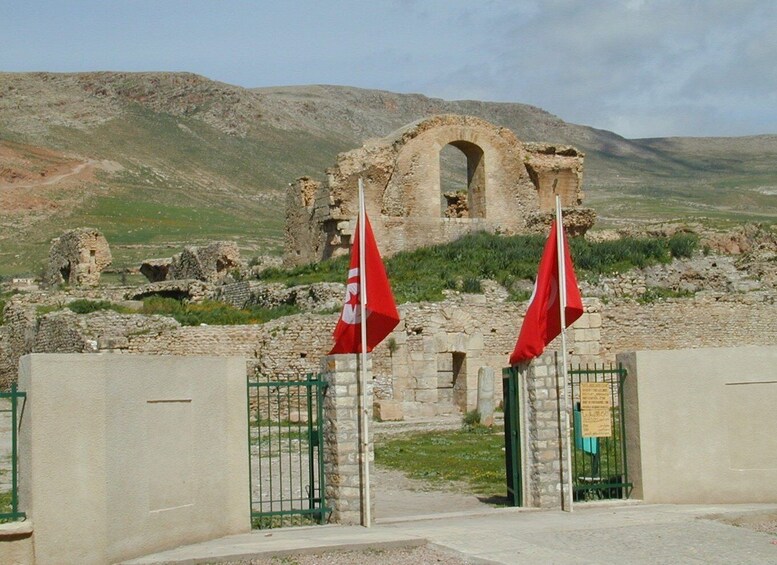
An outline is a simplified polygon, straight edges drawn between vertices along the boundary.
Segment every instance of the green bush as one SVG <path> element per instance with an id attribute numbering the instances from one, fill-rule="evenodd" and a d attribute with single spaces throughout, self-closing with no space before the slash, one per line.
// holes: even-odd
<path id="1" fill-rule="evenodd" d="M 397 302 L 441 301 L 444 289 L 452 289 L 479 292 L 481 279 L 493 279 L 510 290 L 520 280 L 534 280 L 546 237 L 529 235 L 505 237 L 482 232 L 465 236 L 451 243 L 399 253 L 385 260 L 386 268 Z M 621 240 L 593 243 L 581 238 L 573 238 L 570 243 L 572 258 L 579 278 L 592 278 L 598 275 L 622 272 L 638 267 L 669 262 L 672 258 L 667 238 L 625 238 Z M 344 282 L 349 258 L 341 257 L 335 260 L 329 260 L 288 270 L 270 269 L 260 275 L 261 280 L 281 282 L 291 285 L 319 282 Z M 527 292 L 513 294 L 513 299 L 525 299 Z"/>
<path id="2" fill-rule="evenodd" d="M 184 303 L 176 299 L 167 297 L 149 297 L 144 300 L 141 313 L 148 315 L 158 314 L 172 317 L 182 324 L 191 326 L 204 324 L 209 325 L 239 325 L 263 323 L 279 317 L 295 314 L 300 311 L 297 307 L 286 305 L 272 309 L 263 308 L 255 306 L 243 309 L 236 308 L 226 303 L 209 300 L 198 303 Z"/>
<path id="3" fill-rule="evenodd" d="M 67 304 L 67 308 L 77 314 L 85 314 L 97 311 L 106 310 L 111 310 L 117 308 L 117 306 L 106 300 L 101 300 L 97 301 L 85 299 L 78 299 Z"/>
<path id="4" fill-rule="evenodd" d="M 670 238 L 668 243 L 671 255 L 674 258 L 690 258 L 697 247 L 699 242 L 699 238 L 696 234 L 686 233 L 676 233 Z"/>

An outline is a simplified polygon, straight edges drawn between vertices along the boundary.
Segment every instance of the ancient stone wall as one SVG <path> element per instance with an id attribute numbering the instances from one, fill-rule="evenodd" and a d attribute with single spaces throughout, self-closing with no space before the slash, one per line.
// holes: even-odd
<path id="1" fill-rule="evenodd" d="M 241 270 L 243 266 L 238 246 L 233 242 L 219 241 L 203 246 L 187 246 L 179 253 L 170 258 L 147 259 L 140 265 L 140 272 L 152 283 L 166 281 L 190 279 L 208 282 L 217 282 L 222 280 L 232 271 L 236 269 Z"/>
<path id="2" fill-rule="evenodd" d="M 319 371 L 321 362 L 331 347 L 331 333 L 339 314 L 298 314 L 259 325 L 233 326 L 180 326 L 171 318 L 118 314 L 108 310 L 80 316 L 66 310 L 40 315 L 33 306 L 14 296 L 5 310 L 6 325 L 0 333 L 0 379 L 5 388 L 15 379 L 19 356 L 26 352 L 111 351 L 154 354 L 243 356 L 247 361 L 247 372 L 282 378 Z M 481 296 L 453 292 L 441 303 L 409 303 L 398 306 L 402 323 L 371 355 L 375 396 L 381 418 L 387 419 L 425 417 L 469 411 L 476 407 L 477 377 L 479 367 L 490 367 L 499 376 L 514 346 L 527 304 L 504 301 L 504 294 L 493 291 Z M 760 291 L 738 294 L 699 293 L 695 299 L 670 299 L 642 305 L 633 300 L 600 301 L 595 298 L 584 298 L 586 312 L 567 334 L 571 363 L 613 362 L 616 353 L 633 350 L 777 344 L 777 292 Z M 555 341 L 546 352 L 558 351 L 560 339 Z"/>
<path id="3" fill-rule="evenodd" d="M 304 177 L 291 185 L 287 197 L 286 246 L 285 265 L 299 265 L 347 253 L 355 227 L 358 205 L 358 180 L 363 179 L 366 209 L 383 254 L 388 256 L 399 251 L 451 241 L 468 233 L 484 230 L 508 234 L 544 231 L 545 215 L 553 210 L 556 194 L 560 195 L 563 207 L 576 210 L 581 204 L 583 155 L 572 147 L 521 143 L 511 131 L 471 116 L 439 115 L 415 122 L 381 139 L 368 141 L 363 147 L 339 155 L 335 166 L 327 170 L 327 182 L 323 184 Z M 440 152 L 448 144 L 463 152 L 467 162 L 466 198 L 442 194 Z M 583 233 L 593 222 L 593 212 L 577 218 L 575 233 Z"/>
<path id="4" fill-rule="evenodd" d="M 736 347 L 744 345 L 777 345 L 777 293 L 764 291 L 742 294 L 699 293 L 694 299 L 669 299 L 647 304 L 640 304 L 630 301 L 608 303 L 602 310 L 601 344 L 603 357 L 609 361 L 614 361 L 616 353 L 643 350 L 681 349 L 707 347 Z"/>

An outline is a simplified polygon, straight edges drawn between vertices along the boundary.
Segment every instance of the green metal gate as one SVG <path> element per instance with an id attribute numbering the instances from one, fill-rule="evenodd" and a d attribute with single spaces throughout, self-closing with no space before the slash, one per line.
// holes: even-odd
<path id="1" fill-rule="evenodd" d="M 9 392 L 0 392 L 0 416 L 9 420 L 3 423 L 9 425 L 11 434 L 10 453 L 3 453 L 0 459 L 0 515 L 0 523 L 25 519 L 27 514 L 19 509 L 18 488 L 18 437 L 20 408 L 18 400 L 26 398 L 26 393 L 18 391 L 16 383 L 13 383 Z M 10 483 L 6 482 L 10 474 Z"/>
<path id="2" fill-rule="evenodd" d="M 326 385 L 318 375 L 310 374 L 301 379 L 280 380 L 257 376 L 248 380 L 249 426 L 249 448 L 251 467 L 251 510 L 253 527 L 263 529 L 267 528 L 324 523 L 330 509 L 326 507 L 325 493 L 326 489 L 323 456 L 323 398 Z"/>
<path id="3" fill-rule="evenodd" d="M 519 395 L 519 382 L 517 369 L 512 367 L 503 369 L 503 398 L 504 418 L 505 452 L 508 506 L 514 506 L 518 507 L 523 505 L 522 494 L 522 466 L 521 457 Z"/>
<path id="4" fill-rule="evenodd" d="M 598 499 L 617 499 L 629 497 L 633 484 L 628 481 L 623 394 L 623 384 L 628 372 L 620 365 L 598 365 L 570 368 L 569 373 L 573 412 L 571 438 L 572 454 L 573 500 L 580 501 Z"/>

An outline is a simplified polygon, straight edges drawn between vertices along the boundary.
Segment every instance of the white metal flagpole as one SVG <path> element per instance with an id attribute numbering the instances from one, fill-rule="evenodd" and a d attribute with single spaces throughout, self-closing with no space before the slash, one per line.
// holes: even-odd
<path id="1" fill-rule="evenodd" d="M 564 402 L 559 405 L 564 407 L 564 428 L 563 432 L 566 439 L 566 475 L 565 480 L 567 488 L 567 494 L 564 498 L 563 510 L 572 512 L 573 487 L 572 480 L 569 410 L 567 403 L 569 398 L 568 393 L 568 377 L 566 331 L 566 282 L 564 236 L 560 201 L 560 197 L 556 194 L 556 230 L 559 282 L 559 298 L 561 333 L 562 365 L 562 371 Z"/>
<path id="2" fill-rule="evenodd" d="M 366 216 L 364 198 L 363 180 L 360 176 L 358 183 L 359 193 L 359 215 L 358 219 L 359 231 L 358 235 L 360 244 L 359 254 L 360 300 L 361 357 L 360 386 L 361 393 L 360 397 L 362 425 L 362 432 L 360 446 L 360 455 L 363 491 L 362 501 L 364 506 L 362 514 L 363 518 L 362 525 L 366 527 L 371 527 L 371 510 L 370 479 L 368 453 L 368 424 L 366 399 L 367 373 L 366 369 L 367 353 L 367 294 L 365 252 Z"/>

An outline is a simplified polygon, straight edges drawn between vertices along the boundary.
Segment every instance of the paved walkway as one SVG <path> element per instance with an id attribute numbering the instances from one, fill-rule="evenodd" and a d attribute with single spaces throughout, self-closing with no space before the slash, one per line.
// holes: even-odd
<path id="1" fill-rule="evenodd" d="M 777 514 L 777 504 L 759 505 L 655 505 L 635 504 L 603 505 L 589 504 L 577 506 L 572 513 L 519 509 L 494 509 L 476 513 L 446 514 L 380 522 L 368 529 L 356 526 L 325 526 L 259 531 L 184 547 L 125 562 L 132 565 L 168 563 L 208 563 L 264 556 L 314 552 L 329 549 L 373 549 L 433 543 L 461 553 L 476 562 L 500 564 L 535 563 L 571 564 L 616 563 L 687 564 L 754 564 L 777 563 L 777 536 L 725 524 L 715 518 L 733 518 L 754 513 Z"/>

